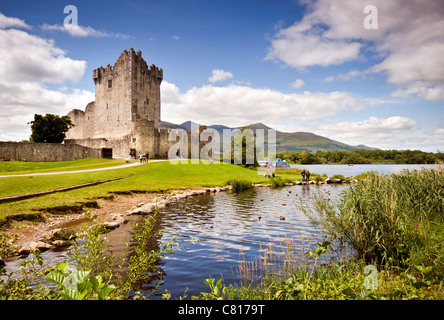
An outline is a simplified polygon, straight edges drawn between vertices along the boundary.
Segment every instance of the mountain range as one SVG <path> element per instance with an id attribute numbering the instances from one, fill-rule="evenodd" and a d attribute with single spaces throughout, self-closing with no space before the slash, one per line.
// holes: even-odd
<path id="1" fill-rule="evenodd" d="M 297 152 L 306 151 L 312 153 L 319 151 L 339 151 L 337 150 L 347 151 L 363 149 L 368 150 L 376 150 L 378 149 L 362 145 L 353 146 L 337 141 L 309 132 L 290 132 L 292 133 L 277 131 L 276 129 L 276 152 Z M 191 130 L 191 124 L 200 125 L 194 122 L 187 121 L 179 125 L 168 122 L 162 121 L 161 126 L 168 128 Z M 267 130 L 273 129 L 262 123 L 256 123 L 248 125 L 254 132 L 257 129 L 264 129 L 264 134 L 265 144 L 267 141 Z M 223 125 L 207 125 L 207 127 L 216 130 L 222 136 L 224 129 L 237 130 L 243 127 L 230 127 Z"/>

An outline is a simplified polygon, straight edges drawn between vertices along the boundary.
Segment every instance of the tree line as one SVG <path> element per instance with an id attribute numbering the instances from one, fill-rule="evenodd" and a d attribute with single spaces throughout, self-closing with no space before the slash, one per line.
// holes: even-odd
<path id="1" fill-rule="evenodd" d="M 444 162 L 444 153 L 438 151 L 437 153 L 431 153 L 418 150 L 363 150 L 343 151 L 319 151 L 312 153 L 306 151 L 290 153 L 292 152 L 281 152 L 277 153 L 277 157 L 289 161 L 290 163 L 303 164 L 432 164 Z"/>

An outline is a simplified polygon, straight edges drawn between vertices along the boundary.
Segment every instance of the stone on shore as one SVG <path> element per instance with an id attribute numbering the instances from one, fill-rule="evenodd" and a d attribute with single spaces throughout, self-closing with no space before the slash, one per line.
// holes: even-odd
<path id="1" fill-rule="evenodd" d="M 53 248 L 54 246 L 45 242 L 41 241 L 34 241 L 18 250 L 19 255 L 27 255 L 34 251 L 38 250 L 42 252 L 46 251 Z"/>
<path id="2" fill-rule="evenodd" d="M 54 241 L 55 240 L 69 240 L 76 237 L 76 233 L 72 230 L 65 228 L 57 228 L 59 229 L 54 229 L 50 231 L 43 236 L 43 239 Z"/>

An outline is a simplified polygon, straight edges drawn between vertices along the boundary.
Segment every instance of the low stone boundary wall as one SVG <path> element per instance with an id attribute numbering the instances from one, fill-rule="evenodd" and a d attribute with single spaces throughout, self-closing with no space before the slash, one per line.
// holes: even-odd
<path id="1" fill-rule="evenodd" d="M 0 142 L 0 161 L 16 161 L 39 162 L 69 161 L 90 158 L 103 158 L 102 149 L 95 149 L 86 147 L 76 144 L 41 143 L 8 142 Z"/>

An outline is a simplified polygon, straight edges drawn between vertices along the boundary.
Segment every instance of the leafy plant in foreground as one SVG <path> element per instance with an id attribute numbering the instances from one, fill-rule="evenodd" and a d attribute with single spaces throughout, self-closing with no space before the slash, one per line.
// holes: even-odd
<path id="1" fill-rule="evenodd" d="M 52 271 L 45 276 L 45 280 L 53 283 L 57 285 L 60 295 L 66 299 L 71 300 L 97 299 L 102 300 L 106 299 L 112 290 L 116 288 L 113 284 L 106 286 L 101 276 L 92 276 L 90 271 L 80 271 L 70 267 L 68 263 L 59 263 L 56 269 Z"/>

